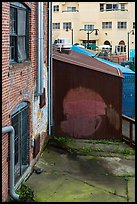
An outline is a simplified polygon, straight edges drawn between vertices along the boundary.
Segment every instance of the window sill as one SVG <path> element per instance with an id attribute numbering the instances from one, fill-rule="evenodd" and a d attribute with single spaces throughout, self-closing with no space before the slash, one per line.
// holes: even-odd
<path id="1" fill-rule="evenodd" d="M 20 62 L 22 63 L 16 62 L 10 62 L 10 66 L 13 67 L 22 66 L 20 67 L 24 66 L 28 66 L 31 65 L 31 61 L 29 59 L 28 61 Z"/>

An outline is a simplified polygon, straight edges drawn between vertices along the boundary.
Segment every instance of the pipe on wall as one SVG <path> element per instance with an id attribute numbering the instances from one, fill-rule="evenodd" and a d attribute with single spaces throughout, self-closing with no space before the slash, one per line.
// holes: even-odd
<path id="1" fill-rule="evenodd" d="M 43 30 L 43 2 L 40 2 L 40 8 L 41 6 L 40 13 L 40 54 L 41 52 L 40 59 L 40 96 L 43 92 L 43 74 L 44 62 L 43 58 L 44 60 L 43 55 L 43 49 L 44 45 L 43 47 L 44 40 L 43 39 L 44 35 Z"/>
<path id="2" fill-rule="evenodd" d="M 53 119 L 53 73 L 52 56 L 52 2 L 48 2 L 48 127 L 49 135 L 53 134 L 52 133 Z"/>
<path id="3" fill-rule="evenodd" d="M 14 126 L 5 126 L 7 127 L 3 127 L 2 130 L 2 134 L 9 133 L 10 133 L 10 194 L 12 197 L 13 198 L 16 200 L 19 200 L 19 195 L 15 192 L 14 185 L 14 179 L 15 181 L 14 172 L 14 158 L 15 154 L 14 156 L 15 151 L 14 146 L 14 141 L 15 131 L 13 127 Z"/>
<path id="4" fill-rule="evenodd" d="M 43 68 L 44 64 L 43 57 L 43 2 L 38 2 L 38 65 L 37 80 L 37 94 L 36 94 L 37 96 L 42 95 L 43 87 L 43 79 L 42 81 L 43 73 Z"/>

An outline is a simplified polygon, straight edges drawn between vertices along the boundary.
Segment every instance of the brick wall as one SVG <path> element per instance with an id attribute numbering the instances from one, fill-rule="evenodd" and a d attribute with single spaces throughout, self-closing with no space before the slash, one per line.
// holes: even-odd
<path id="1" fill-rule="evenodd" d="M 23 101 L 28 101 L 30 105 L 30 135 L 32 135 L 32 103 L 34 99 L 34 85 L 37 73 L 37 42 L 38 44 L 37 35 L 37 29 L 38 31 L 37 22 L 37 2 L 25 2 L 28 7 L 30 8 L 29 21 L 29 61 L 24 63 L 11 65 L 9 62 L 9 55 L 10 37 L 9 33 L 10 29 L 10 2 L 2 2 L 2 127 L 7 126 L 11 124 L 11 113 L 16 106 Z M 8 194 L 8 188 L 9 178 L 8 174 L 9 170 L 9 164 L 8 160 L 9 150 L 9 138 L 7 133 L 2 136 L 2 201 L 6 201 Z M 46 18 L 47 8 L 47 1 L 44 4 L 45 19 L 44 32 L 44 48 L 46 49 L 47 45 L 46 36 L 47 35 L 46 30 L 47 16 Z M 46 55 L 45 53 L 44 58 L 45 64 L 47 61 Z M 30 153 L 30 157 L 32 160 L 32 156 Z M 32 149 L 29 150 L 32 152 Z"/>

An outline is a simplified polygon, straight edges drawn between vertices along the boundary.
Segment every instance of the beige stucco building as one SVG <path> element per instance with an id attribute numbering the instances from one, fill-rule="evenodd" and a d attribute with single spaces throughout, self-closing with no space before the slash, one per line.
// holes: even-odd
<path id="1" fill-rule="evenodd" d="M 135 51 L 135 2 L 52 2 L 53 8 L 53 42 L 58 38 L 67 37 L 72 39 L 73 44 L 78 43 L 86 43 L 88 46 L 90 42 L 93 45 L 98 45 L 108 44 L 112 46 L 112 53 L 116 52 L 119 53 L 126 53 L 128 58 L 128 53 L 130 53 L 130 57 Z M 132 29 L 134 31 L 134 35 L 133 33 Z M 65 30 L 68 29 L 68 31 Z"/>

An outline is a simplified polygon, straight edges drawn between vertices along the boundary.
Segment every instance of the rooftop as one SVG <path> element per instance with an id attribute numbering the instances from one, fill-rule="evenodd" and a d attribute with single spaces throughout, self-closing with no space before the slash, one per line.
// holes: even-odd
<path id="1" fill-rule="evenodd" d="M 110 65 L 104 63 L 96 59 L 91 56 L 86 55 L 72 50 L 71 51 L 66 53 L 62 51 L 61 53 L 59 52 L 55 49 L 53 49 L 53 59 L 60 61 L 61 61 L 75 65 L 79 66 L 80 67 L 89 69 L 101 72 L 112 75 L 120 77 L 123 77 L 123 75 L 120 69 L 118 67 L 117 69 Z"/>

